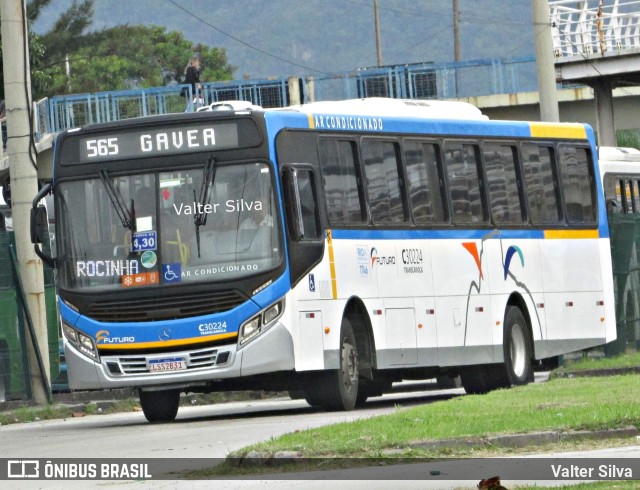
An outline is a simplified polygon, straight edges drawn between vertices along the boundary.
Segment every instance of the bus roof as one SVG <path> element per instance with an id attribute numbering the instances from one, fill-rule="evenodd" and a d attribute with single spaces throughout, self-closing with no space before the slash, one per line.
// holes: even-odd
<path id="1" fill-rule="evenodd" d="M 279 110 L 284 110 L 318 114 L 331 114 L 373 116 L 404 117 L 426 119 L 458 119 L 489 120 L 477 107 L 465 102 L 451 101 L 395 99 L 378 97 L 369 98 L 314 102 L 305 104 L 287 107 Z"/>

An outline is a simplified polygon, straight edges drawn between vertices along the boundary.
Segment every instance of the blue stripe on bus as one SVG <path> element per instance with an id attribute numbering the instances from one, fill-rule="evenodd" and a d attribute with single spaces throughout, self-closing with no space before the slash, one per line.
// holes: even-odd
<path id="1" fill-rule="evenodd" d="M 374 118 L 382 121 L 382 129 L 371 131 L 367 128 L 359 130 L 324 127 L 318 130 L 323 132 L 334 131 L 357 133 L 402 133 L 408 136 L 412 134 L 457 135 L 479 137 L 487 136 L 529 138 L 531 137 L 531 127 L 529 123 L 520 121 L 468 120 L 426 119 L 368 116 L 356 116 L 370 119 Z M 274 136 L 282 129 L 289 128 L 310 129 L 309 118 L 314 116 L 305 113 L 276 111 L 264 113 L 269 134 Z M 336 118 L 348 118 L 353 116 L 335 114 Z M 330 115 L 322 114 L 323 117 L 333 117 Z"/>
<path id="2" fill-rule="evenodd" d="M 80 315 L 65 304 L 60 301 L 60 315 L 67 324 L 74 326 L 96 340 L 96 335 L 101 331 L 106 331 L 109 338 L 117 338 L 134 337 L 135 341 L 128 344 L 121 344 L 123 348 L 141 343 L 158 342 L 160 332 L 166 328 L 170 330 L 171 336 L 169 342 L 184 339 L 205 340 L 208 335 L 203 335 L 199 328 L 200 324 L 212 324 L 226 322 L 226 328 L 223 333 L 233 333 L 237 332 L 242 323 L 253 316 L 261 309 L 282 298 L 290 288 L 289 273 L 286 269 L 281 277 L 270 284 L 248 301 L 232 310 L 222 313 L 182 319 L 147 322 L 121 322 L 115 323 L 99 322 L 85 316 Z"/>
<path id="3" fill-rule="evenodd" d="M 414 229 L 408 230 L 354 229 L 346 230 L 332 229 L 332 233 L 333 239 L 342 239 L 361 240 L 365 239 L 392 240 L 429 239 L 465 239 L 480 240 L 484 238 L 497 239 L 545 239 L 545 234 L 544 230 L 499 230 L 441 229 L 432 230 Z M 598 236 L 601 238 L 608 238 L 608 230 L 605 225 L 598 230 Z"/>
<path id="4" fill-rule="evenodd" d="M 100 322 L 74 312 L 77 317 L 74 326 L 89 335 L 95 340 L 97 332 L 106 331 L 109 338 L 135 337 L 133 342 L 122 344 L 123 348 L 140 343 L 161 341 L 160 336 L 164 329 L 169 329 L 170 338 L 166 340 L 173 341 L 183 339 L 203 340 L 207 336 L 198 328 L 201 324 L 206 323 L 227 322 L 224 330 L 216 333 L 232 333 L 237 332 L 241 324 L 259 311 L 258 305 L 252 301 L 248 301 L 228 312 L 182 319 L 162 320 L 150 322 L 120 322 L 116 323 Z M 62 317 L 70 323 L 65 316 L 67 312 L 61 311 Z"/>

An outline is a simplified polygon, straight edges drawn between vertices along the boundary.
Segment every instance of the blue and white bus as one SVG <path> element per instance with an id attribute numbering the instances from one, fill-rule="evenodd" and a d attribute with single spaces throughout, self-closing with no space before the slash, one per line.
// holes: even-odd
<path id="1" fill-rule="evenodd" d="M 444 102 L 363 99 L 267 110 L 237 103 L 195 113 L 127 120 L 68 131 L 59 136 L 55 148 L 53 181 L 33 201 L 52 191 L 55 201 L 57 257 L 40 256 L 56 265 L 60 312 L 70 387 L 75 390 L 139 387 L 143 411 L 149 422 L 175 419 L 181 393 L 242 389 L 290 390 L 315 406 L 346 411 L 389 389 L 393 381 L 459 375 L 467 392 L 479 393 L 532 381 L 535 361 L 607 343 L 616 337 L 608 226 L 592 131 L 588 125 L 490 121 L 471 105 Z M 42 210 L 33 208 L 33 240 L 38 242 Z"/>

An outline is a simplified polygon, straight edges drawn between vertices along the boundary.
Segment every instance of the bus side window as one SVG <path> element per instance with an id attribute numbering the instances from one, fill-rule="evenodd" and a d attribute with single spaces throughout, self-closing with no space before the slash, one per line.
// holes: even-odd
<path id="1" fill-rule="evenodd" d="M 323 181 L 324 194 L 329 221 L 331 225 L 363 225 L 367 223 L 367 213 L 363 188 L 358 161 L 357 151 L 355 142 L 350 140 L 340 140 L 332 138 L 321 138 L 319 145 L 319 155 Z"/>
<path id="2" fill-rule="evenodd" d="M 492 216 L 495 223 L 502 225 L 516 225 L 523 224 L 526 216 L 522 188 L 517 169 L 517 148 L 513 145 L 501 143 L 488 143 L 483 146 L 483 151 Z"/>
<path id="3" fill-rule="evenodd" d="M 365 180 L 367 184 L 368 198 L 371 213 L 374 224 L 392 224 L 405 222 L 408 214 L 404 208 L 404 201 L 402 193 L 402 181 L 401 170 L 399 166 L 400 159 L 398 146 L 396 142 L 367 138 L 363 138 L 361 144 L 362 156 L 364 167 Z"/>
<path id="4" fill-rule="evenodd" d="M 405 140 L 403 148 L 408 182 L 408 192 L 413 216 L 416 224 L 440 224 L 448 222 L 447 209 L 444 189 L 444 180 L 441 174 L 441 161 L 439 147 L 434 143 L 424 142 L 417 140 Z"/>
<path id="5" fill-rule="evenodd" d="M 565 207 L 569 224 L 583 225 L 588 224 L 595 224 L 596 220 L 595 185 L 590 169 L 593 168 L 590 162 L 590 154 L 588 149 L 561 144 L 559 148 L 559 166 Z"/>
<path id="6" fill-rule="evenodd" d="M 529 214 L 534 225 L 562 224 L 562 218 L 557 179 L 555 173 L 555 160 L 553 150 L 551 146 L 531 144 L 523 144 L 521 148 L 522 153 L 525 185 Z"/>
<path id="7" fill-rule="evenodd" d="M 474 224 L 487 222 L 479 173 L 479 156 L 477 152 L 477 145 L 459 142 L 449 141 L 445 143 L 444 152 L 448 181 L 448 186 L 451 200 L 454 223 L 460 225 Z"/>

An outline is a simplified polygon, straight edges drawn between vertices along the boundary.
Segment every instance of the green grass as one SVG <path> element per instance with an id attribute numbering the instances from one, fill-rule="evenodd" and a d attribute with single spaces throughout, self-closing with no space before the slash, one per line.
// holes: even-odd
<path id="1" fill-rule="evenodd" d="M 139 405 L 138 401 L 134 399 L 124 399 L 116 402 L 112 405 L 104 409 L 100 409 L 96 403 L 86 403 L 81 406 L 72 406 L 58 404 L 54 405 L 36 406 L 28 406 L 0 412 L 0 425 L 4 425 L 18 423 L 25 423 L 45 420 L 62 419 L 75 416 L 104 414 L 134 411 Z"/>
<path id="2" fill-rule="evenodd" d="M 601 369 L 620 369 L 640 367 L 640 352 L 632 352 L 627 354 L 609 358 L 582 358 L 575 360 L 567 361 L 565 365 L 555 371 L 556 374 L 571 373 L 578 373 L 582 371 Z"/>
<path id="3" fill-rule="evenodd" d="M 410 450 L 413 442 L 462 438 L 479 438 L 492 435 L 525 433 L 548 430 L 569 431 L 609 429 L 640 425 L 637 397 L 640 387 L 640 378 L 636 374 L 603 378 L 557 379 L 546 383 L 534 384 L 509 390 L 500 390 L 481 396 L 466 396 L 399 411 L 393 414 L 288 434 L 243 449 L 233 454 L 232 457 L 242 457 L 253 451 L 268 455 L 281 451 L 295 451 L 305 457 L 376 457 L 391 449 Z"/>

